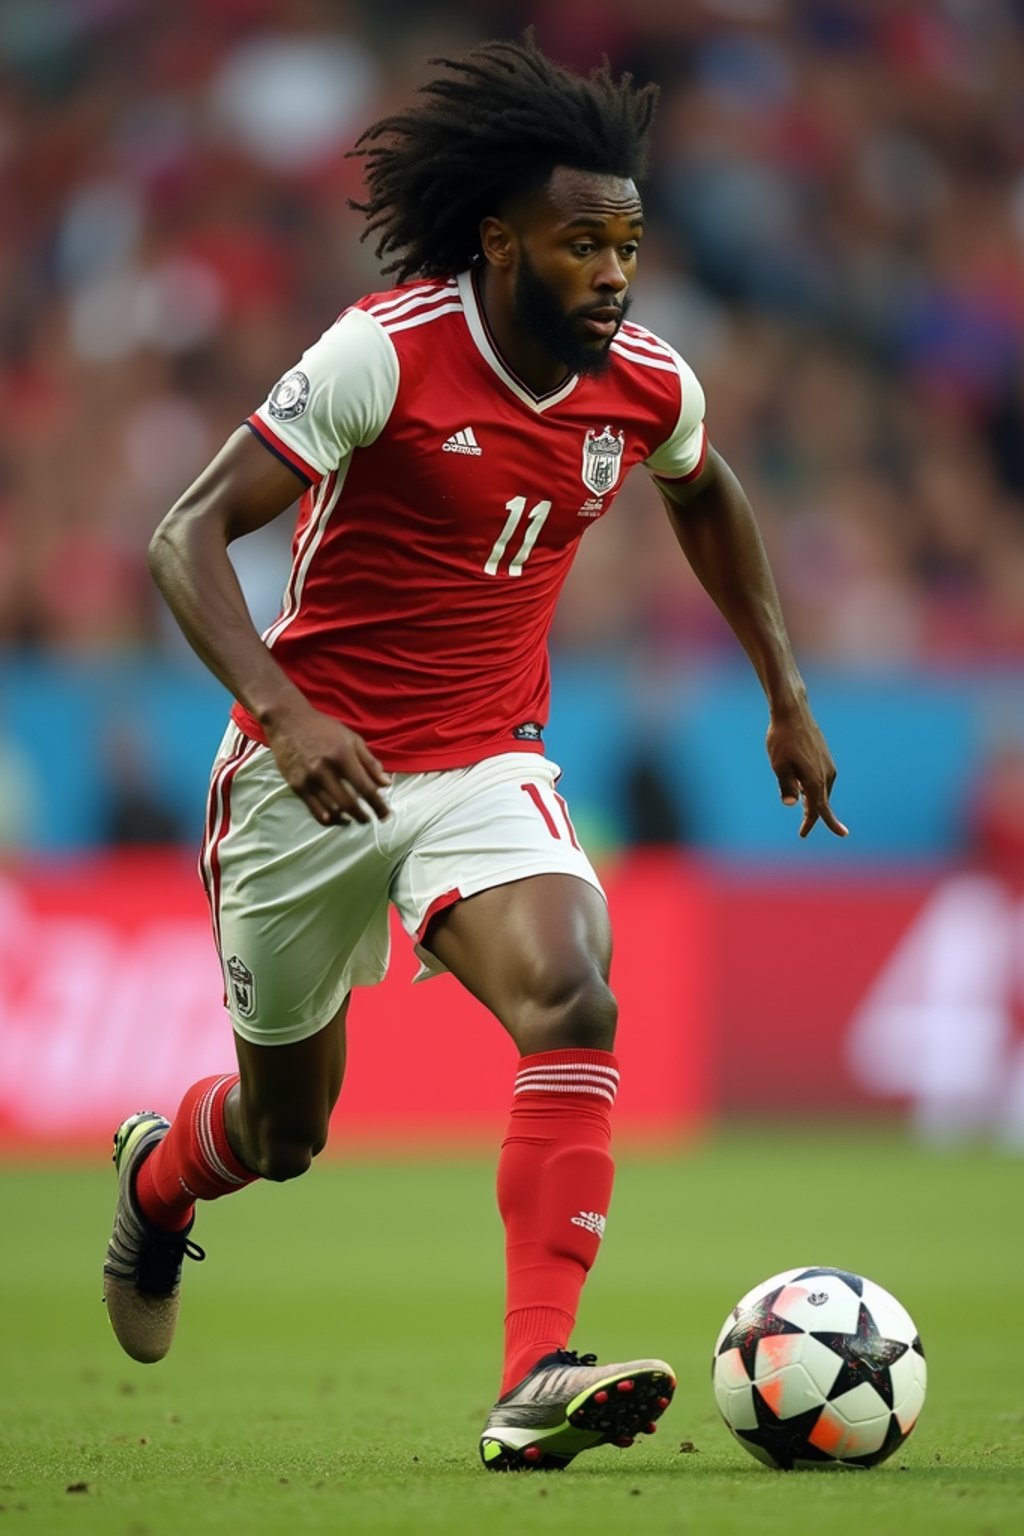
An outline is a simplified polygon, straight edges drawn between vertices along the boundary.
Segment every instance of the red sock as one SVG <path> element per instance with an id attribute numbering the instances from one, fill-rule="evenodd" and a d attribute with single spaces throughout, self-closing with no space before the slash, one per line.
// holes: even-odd
<path id="1" fill-rule="evenodd" d="M 190 1223 L 196 1199 L 212 1200 L 235 1191 L 254 1181 L 258 1176 L 239 1161 L 229 1144 L 224 1119 L 224 1105 L 228 1092 L 240 1080 L 236 1074 L 208 1077 L 194 1084 L 186 1093 L 168 1134 L 141 1165 L 136 1182 L 136 1198 L 145 1217 L 156 1226 L 168 1230 L 181 1230 Z"/>
<path id="2" fill-rule="evenodd" d="M 605 1051 L 572 1048 L 522 1057 L 516 1079 L 511 1117 L 498 1168 L 498 1202 L 506 1233 L 507 1296 L 502 1394 L 521 1379 L 542 1355 L 565 1347 L 573 1330 L 582 1287 L 600 1245 L 612 1189 L 614 1165 L 610 1152 L 610 1113 L 620 1079 L 615 1056 Z"/>

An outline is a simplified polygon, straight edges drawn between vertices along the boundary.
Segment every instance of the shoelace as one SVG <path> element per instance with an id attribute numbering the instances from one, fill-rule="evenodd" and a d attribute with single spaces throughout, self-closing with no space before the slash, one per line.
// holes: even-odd
<path id="1" fill-rule="evenodd" d="M 199 1245 L 179 1233 L 148 1237 L 138 1262 L 136 1283 L 139 1291 L 156 1296 L 169 1296 L 174 1289 L 179 1279 L 183 1261 L 186 1257 L 198 1262 L 206 1259 L 206 1253 Z"/>
<path id="2" fill-rule="evenodd" d="M 592 1367 L 597 1364 L 598 1356 L 594 1353 L 579 1354 L 576 1350 L 560 1350 L 556 1352 L 560 1364 L 588 1367 Z"/>

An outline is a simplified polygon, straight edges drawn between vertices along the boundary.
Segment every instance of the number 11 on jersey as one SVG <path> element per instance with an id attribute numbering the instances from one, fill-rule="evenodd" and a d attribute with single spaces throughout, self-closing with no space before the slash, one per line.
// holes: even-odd
<path id="1" fill-rule="evenodd" d="M 508 546 L 520 523 L 527 506 L 527 498 L 519 496 L 505 503 L 508 516 L 484 567 L 485 574 L 498 575 L 500 564 Z M 526 532 L 518 549 L 508 566 L 508 575 L 519 576 L 533 548 L 542 527 L 551 509 L 552 503 L 547 500 L 541 500 L 529 511 Z"/>

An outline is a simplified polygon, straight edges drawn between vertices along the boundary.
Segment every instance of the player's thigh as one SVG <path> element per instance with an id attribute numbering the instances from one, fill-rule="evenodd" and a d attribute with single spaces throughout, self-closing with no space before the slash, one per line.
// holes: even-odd
<path id="1" fill-rule="evenodd" d="M 484 890 L 445 909 L 431 925 L 425 938 L 426 946 L 461 983 L 493 1012 L 521 1047 L 548 1049 L 589 1043 L 607 1049 L 614 1035 L 614 1005 L 607 985 L 612 941 L 605 898 L 591 885 L 572 875 L 540 874 Z"/>
<path id="2" fill-rule="evenodd" d="M 317 1034 L 337 1015 L 353 986 L 377 983 L 386 972 L 388 957 L 388 865 L 377 848 L 373 825 L 322 827 L 283 781 L 267 748 L 245 757 L 219 791 L 215 769 L 209 828 L 202 861 L 225 984 L 225 1001 L 237 1036 L 255 1046 L 285 1047 Z"/>
<path id="3" fill-rule="evenodd" d="M 524 1030 L 532 1035 L 538 1019 L 571 1005 L 604 1014 L 599 1028 L 607 1034 L 607 1014 L 613 1007 L 607 985 L 611 945 L 607 909 L 600 882 L 576 836 L 566 805 L 556 789 L 557 767 L 545 759 L 524 754 L 509 754 L 481 763 L 451 783 L 451 797 L 403 861 L 394 881 L 393 896 L 407 930 L 418 937 L 428 970 L 447 968 L 490 1008 L 518 1040 Z"/>

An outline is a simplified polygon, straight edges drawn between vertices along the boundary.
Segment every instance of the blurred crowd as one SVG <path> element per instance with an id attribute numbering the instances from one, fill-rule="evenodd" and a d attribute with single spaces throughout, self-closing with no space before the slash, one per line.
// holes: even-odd
<path id="1" fill-rule="evenodd" d="M 6 651 L 97 652 L 180 645 L 145 573 L 145 545 L 161 514 L 286 368 L 346 303 L 378 284 L 377 266 L 347 200 L 361 191 L 359 162 L 346 155 L 361 127 L 406 103 L 430 70 L 427 59 L 535 25 L 539 43 L 562 62 L 588 70 L 600 57 L 662 87 L 635 317 L 673 342 L 695 367 L 706 388 L 711 439 L 738 471 L 759 513 L 801 659 L 857 667 L 1009 662 L 1024 658 L 1024 12 L 1018 0 L 482 0 L 4 0 L 0 14 L 0 646 Z M 680 560 L 652 489 L 634 476 L 613 515 L 589 533 L 559 614 L 556 643 L 566 651 L 701 656 L 732 643 Z M 258 624 L 272 619 L 288 558 L 284 525 L 237 546 L 239 567 Z"/>

